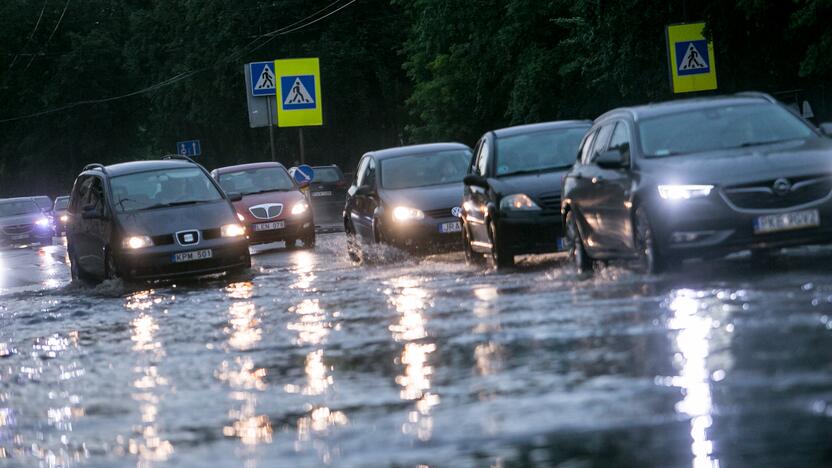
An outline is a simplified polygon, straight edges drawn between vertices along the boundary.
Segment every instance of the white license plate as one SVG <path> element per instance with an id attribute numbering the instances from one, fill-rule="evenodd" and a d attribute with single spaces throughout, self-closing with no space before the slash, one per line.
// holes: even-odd
<path id="1" fill-rule="evenodd" d="M 258 232 L 263 231 L 282 229 L 285 227 L 284 221 L 278 221 L 276 222 L 262 223 L 254 225 L 254 231 Z"/>
<path id="2" fill-rule="evenodd" d="M 448 223 L 443 223 L 439 225 L 439 229 L 440 233 L 456 233 L 462 231 L 462 227 L 460 222 L 450 222 Z"/>
<path id="3" fill-rule="evenodd" d="M 209 259 L 213 257 L 213 253 L 211 249 L 205 249 L 201 250 L 193 251 L 189 252 L 177 253 L 173 256 L 173 262 L 176 263 L 186 262 Z"/>
<path id="4" fill-rule="evenodd" d="M 321 191 L 317 192 L 312 192 L 311 196 L 315 197 L 332 196 L 332 191 Z"/>
<path id="5" fill-rule="evenodd" d="M 815 227 L 820 226 L 820 216 L 818 210 L 807 210 L 795 212 L 762 216 L 757 218 L 754 222 L 754 230 L 755 234 L 763 234 L 767 233 Z"/>

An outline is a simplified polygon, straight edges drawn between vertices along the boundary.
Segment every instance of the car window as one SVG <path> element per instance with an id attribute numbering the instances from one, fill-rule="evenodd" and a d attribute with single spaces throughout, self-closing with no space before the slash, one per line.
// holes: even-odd
<path id="1" fill-rule="evenodd" d="M 355 184 L 358 188 L 363 185 L 366 174 L 366 170 L 368 163 L 369 165 L 370 157 L 366 155 L 361 161 L 356 172 L 356 179 Z"/>
<path id="2" fill-rule="evenodd" d="M 294 182 L 285 169 L 281 167 L 267 167 L 263 168 L 247 169 L 219 174 L 218 181 L 222 188 L 228 193 L 239 193 L 246 195 L 276 191 L 285 191 L 294 190 L 296 187 Z"/>
<path id="3" fill-rule="evenodd" d="M 41 211 L 37 204 L 31 200 L 15 200 L 11 201 L 0 202 L 0 217 L 7 217 L 27 214 L 40 213 Z"/>
<path id="4" fill-rule="evenodd" d="M 314 173 L 313 182 L 330 183 L 335 182 L 339 182 L 342 177 L 340 172 L 337 168 L 331 167 L 319 167 L 314 169 Z"/>
<path id="5" fill-rule="evenodd" d="M 608 147 L 608 151 L 619 151 L 624 157 L 625 161 L 629 161 L 630 155 L 630 142 L 629 129 L 627 125 L 624 121 L 619 121 L 615 126 Z"/>
<path id="6" fill-rule="evenodd" d="M 592 148 L 590 155 L 590 161 L 594 161 L 597 157 L 600 154 L 606 150 L 609 139 L 615 124 L 616 123 L 610 123 L 602 126 L 597 134 L 594 142 Z"/>
<path id="7" fill-rule="evenodd" d="M 495 160 L 497 176 L 505 176 L 513 174 L 566 168 L 574 164 L 576 152 L 586 131 L 586 127 L 568 127 L 549 129 L 505 137 L 497 138 Z"/>
<path id="8" fill-rule="evenodd" d="M 370 157 L 368 163 L 364 180 L 364 183 L 369 186 L 375 188 L 376 186 L 376 163 L 374 158 Z"/>
<path id="9" fill-rule="evenodd" d="M 35 202 L 41 210 L 45 210 L 47 211 L 52 209 L 53 202 L 49 197 L 43 196 L 38 197 L 33 197 Z"/>
<path id="10" fill-rule="evenodd" d="M 581 149 L 580 156 L 580 161 L 583 165 L 589 164 L 590 158 L 590 152 L 594 142 L 595 138 L 598 133 L 598 129 L 595 129 L 592 133 L 587 135 L 584 140 L 583 145 Z"/>
<path id="11" fill-rule="evenodd" d="M 487 139 L 484 139 L 480 148 L 480 151 L 477 162 L 477 174 L 483 176 L 487 176 L 488 167 L 490 155 L 489 143 Z"/>
<path id="12" fill-rule="evenodd" d="M 407 155 L 381 160 L 381 185 L 387 189 L 400 189 L 421 187 L 462 182 L 471 159 L 471 152 L 467 149 L 463 150 L 440 151 L 432 153 Z"/>
<path id="13" fill-rule="evenodd" d="M 86 192 L 89 188 L 89 176 L 83 176 L 78 178 L 73 188 L 73 192 L 70 198 L 70 204 L 69 211 L 73 213 L 77 213 L 81 211 L 83 200 L 86 196 Z"/>
<path id="14" fill-rule="evenodd" d="M 55 211 L 66 210 L 68 206 L 69 202 L 69 198 L 59 198 L 55 200 L 54 209 Z"/>
<path id="15" fill-rule="evenodd" d="M 817 134 L 805 123 L 796 116 L 779 105 L 768 103 L 758 103 L 727 106 L 723 104 L 717 107 L 702 108 L 645 119 L 640 123 L 639 128 L 642 150 L 647 157 L 658 157 L 759 145 L 782 141 L 811 138 L 817 138 Z"/>
<path id="16" fill-rule="evenodd" d="M 103 185 L 101 179 L 97 177 L 91 177 L 89 190 L 87 192 L 87 198 L 84 204 L 85 208 L 91 207 L 95 212 L 103 212 L 104 208 L 104 200 Z"/>
<path id="17" fill-rule="evenodd" d="M 224 197 L 203 171 L 198 168 L 182 168 L 150 171 L 114 177 L 110 181 L 113 204 L 118 212 L 159 208 L 168 206 L 218 201 Z"/>

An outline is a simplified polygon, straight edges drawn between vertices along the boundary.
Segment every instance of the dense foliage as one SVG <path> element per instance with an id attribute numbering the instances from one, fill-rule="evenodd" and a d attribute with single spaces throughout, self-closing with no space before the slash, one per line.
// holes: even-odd
<path id="1" fill-rule="evenodd" d="M 471 144 L 486 130 L 506 125 L 553 119 L 591 118 L 614 106 L 671 98 L 663 27 L 671 23 L 706 19 L 716 47 L 720 92 L 754 89 L 778 94 L 785 101 L 810 99 L 816 113 L 827 118 L 832 110 L 832 89 L 823 86 L 832 76 L 832 0 L 632 1 L 578 0 L 279 0 L 83 0 L 5 0 L 0 3 L 0 195 L 66 192 L 83 163 L 151 158 L 173 151 L 176 140 L 200 138 L 206 166 L 269 159 L 268 130 L 248 128 L 243 64 L 276 58 L 316 56 L 321 57 L 325 126 L 304 130 L 308 161 L 315 163 L 338 163 L 349 171 L 365 150 L 411 142 L 454 139 Z M 289 165 L 298 158 L 298 130 L 277 129 L 278 158 Z M 66 107 L 62 110 L 15 120 L 6 120 Z"/>

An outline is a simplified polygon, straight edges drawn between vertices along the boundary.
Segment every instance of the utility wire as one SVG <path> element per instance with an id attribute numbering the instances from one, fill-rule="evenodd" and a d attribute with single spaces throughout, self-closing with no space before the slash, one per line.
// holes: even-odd
<path id="1" fill-rule="evenodd" d="M 106 98 L 92 99 L 74 102 L 59 107 L 20 116 L 0 119 L 0 124 L 37 117 L 63 111 L 80 106 L 110 102 L 155 91 L 191 77 L 214 67 L 208 66 L 193 70 L 184 72 L 150 86 L 129 93 Z M 312 25 L 353 4 L 356 0 L 350 0 L 338 8 L 320 17 L 303 24 L 297 24 L 317 16 L 343 0 L 336 1 L 308 16 L 287 26 L 260 36 L 247 44 L 242 51 L 231 55 L 223 62 L 228 63 L 263 47 L 277 37 L 298 31 Z M 265 37 L 270 38 L 258 45 L 251 47 L 255 42 Z"/>
<path id="2" fill-rule="evenodd" d="M 41 48 L 41 53 L 44 53 L 50 42 L 60 26 L 70 3 L 70 0 L 66 0 L 64 7 L 58 20 L 56 24 L 51 33 L 44 44 Z M 37 55 L 38 54 L 32 55 L 29 61 L 24 69 L 24 72 L 27 71 L 33 62 Z"/>
<path id="3" fill-rule="evenodd" d="M 11 63 L 8 70 L 9 72 L 13 69 L 17 59 L 19 55 L 21 55 L 26 48 L 31 42 L 34 36 L 38 29 L 44 14 L 45 10 L 48 0 L 44 0 L 44 2 L 41 10 L 35 25 L 22 49 L 20 53 L 16 54 Z"/>

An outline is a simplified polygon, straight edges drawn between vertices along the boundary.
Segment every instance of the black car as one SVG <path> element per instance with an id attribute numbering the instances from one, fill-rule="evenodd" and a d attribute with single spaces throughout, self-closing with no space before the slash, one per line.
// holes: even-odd
<path id="1" fill-rule="evenodd" d="M 249 247 L 245 229 L 240 223 L 230 199 L 201 166 L 185 159 L 174 158 L 167 160 L 132 162 L 105 166 L 98 164 L 88 165 L 75 181 L 68 210 L 67 245 L 73 279 L 99 279 L 120 277 L 135 280 L 172 278 L 180 276 L 242 271 L 250 267 Z"/>
<path id="2" fill-rule="evenodd" d="M 51 244 L 53 232 L 53 226 L 49 218 L 31 197 L 0 200 L 0 244 L 10 245 L 34 243 Z"/>
<path id="3" fill-rule="evenodd" d="M 580 158 L 564 180 L 563 210 L 572 254 L 580 270 L 590 270 L 593 259 L 636 259 L 644 270 L 655 272 L 689 257 L 717 257 L 749 248 L 755 257 L 765 259 L 771 250 L 789 246 L 830 242 L 832 238 L 832 142 L 813 126 L 769 96 L 757 93 L 745 93 L 731 96 L 685 100 L 613 110 L 598 118 L 582 143 Z"/>
<path id="4" fill-rule="evenodd" d="M 462 195 L 462 180 L 470 163 L 471 151 L 466 145 L 455 143 L 437 143 L 393 148 L 367 153 L 360 160 L 354 183 L 349 189 L 343 216 L 344 227 L 350 244 L 350 255 L 355 259 L 359 258 L 360 242 L 371 243 L 385 243 L 410 251 L 431 251 L 455 249 L 459 246 L 461 224 L 458 216 Z"/>
<path id="5" fill-rule="evenodd" d="M 310 184 L 309 193 L 315 219 L 319 224 L 338 223 L 342 215 L 350 183 L 341 170 L 337 165 L 313 166 L 314 174 L 313 179 Z"/>
<path id="6" fill-rule="evenodd" d="M 463 211 L 463 246 L 468 262 L 480 262 L 488 255 L 497 267 L 513 266 L 515 255 L 554 252 L 562 249 L 562 223 L 560 209 L 562 177 L 574 162 L 581 140 L 591 123 L 587 121 L 561 121 L 511 127 L 486 133 L 476 146 L 475 155 L 465 179 Z"/>

